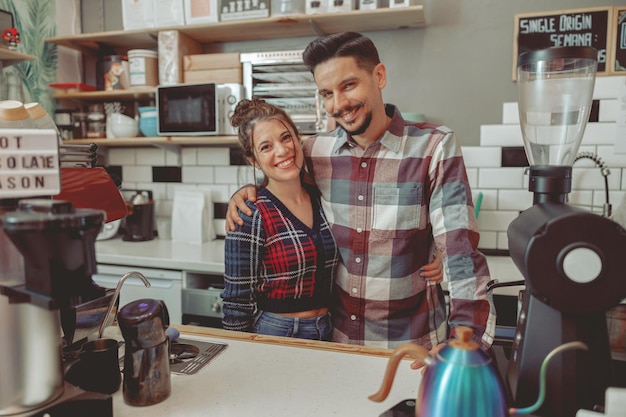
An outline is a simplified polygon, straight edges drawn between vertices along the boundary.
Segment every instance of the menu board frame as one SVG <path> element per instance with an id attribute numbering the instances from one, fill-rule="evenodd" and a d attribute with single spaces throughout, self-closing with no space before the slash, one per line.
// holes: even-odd
<path id="1" fill-rule="evenodd" d="M 609 70 L 612 75 L 626 75 L 626 6 L 614 6 L 613 16 L 612 18 L 613 26 L 612 35 L 610 40 L 611 52 L 609 59 L 610 66 Z M 617 69 L 617 63 L 620 59 L 622 64 Z"/>
<path id="2" fill-rule="evenodd" d="M 604 63 L 599 60 L 597 75 L 608 75 L 610 72 L 608 67 L 612 54 L 613 24 L 614 6 L 609 6 L 594 7 L 515 14 L 513 53 L 512 80 L 517 81 L 517 63 L 519 54 L 529 50 L 541 49 L 553 46 L 564 46 L 557 43 L 572 39 L 576 43 L 581 41 L 587 43 L 599 50 L 599 56 L 604 55 Z M 586 15 L 593 15 L 593 22 L 601 26 L 590 27 L 587 19 L 577 19 L 578 15 Z M 526 25 L 520 31 L 520 25 L 533 20 L 534 25 Z"/>

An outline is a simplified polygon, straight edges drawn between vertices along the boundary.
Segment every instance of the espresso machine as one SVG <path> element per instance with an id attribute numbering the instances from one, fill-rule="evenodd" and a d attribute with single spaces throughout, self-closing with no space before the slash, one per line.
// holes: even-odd
<path id="1" fill-rule="evenodd" d="M 48 160 L 51 174 L 41 180 L 41 185 L 53 184 L 48 188 L 7 187 L 8 181 L 0 189 L 0 416 L 57 417 L 76 417 L 88 415 L 95 417 L 111 417 L 113 413 L 111 395 L 86 391 L 66 382 L 66 350 L 86 339 L 86 335 L 96 330 L 106 315 L 106 307 L 113 297 L 113 291 L 99 287 L 91 278 L 96 271 L 95 240 L 106 218 L 114 220 L 125 213 L 125 203 L 109 176 L 102 176 L 99 168 L 63 168 L 59 162 L 57 133 L 51 130 L 40 133 L 3 129 L 2 137 L 19 137 L 21 147 L 0 151 L 0 157 L 17 161 L 23 149 L 47 152 L 49 143 L 54 144 L 55 152 L 50 151 Z M 0 169 L 1 179 L 29 178 L 26 171 L 7 172 Z M 80 196 L 74 201 L 52 198 L 72 195 Z M 59 182 L 48 181 L 56 175 Z M 91 206 L 83 207 L 84 198 Z M 116 210 L 121 205 L 124 211 Z"/>
<path id="2" fill-rule="evenodd" d="M 525 150 L 529 161 L 529 191 L 533 192 L 533 206 L 521 213 L 508 227 L 509 250 L 512 259 L 525 278 L 525 288 L 523 292 L 514 342 L 505 378 L 514 407 L 524 407 L 533 403 L 538 394 L 542 361 L 552 349 L 567 342 L 580 341 L 589 349 L 565 352 L 554 359 L 547 369 L 547 388 L 544 405 L 535 414 L 539 416 L 574 417 L 579 409 L 597 410 L 603 408 L 606 389 L 615 384 L 611 368 L 611 354 L 605 313 L 626 297 L 626 231 L 618 224 L 609 219 L 566 203 L 572 182 L 572 168 L 590 112 L 597 62 L 597 51 L 589 47 L 555 47 L 521 54 L 518 61 L 519 112 Z"/>
<path id="3" fill-rule="evenodd" d="M 112 401 L 109 395 L 87 392 L 65 382 L 63 368 L 63 326 L 75 327 L 75 318 L 68 320 L 76 306 L 107 297 L 106 290 L 95 285 L 91 279 L 96 267 L 94 247 L 95 239 L 104 220 L 104 212 L 99 210 L 75 209 L 70 202 L 48 199 L 26 199 L 19 201 L 17 209 L 5 212 L 0 218 L 3 234 L 3 247 L 12 251 L 9 258 L 2 258 L 1 263 L 15 264 L 11 275 L 4 270 L 0 287 L 0 302 L 2 331 L 3 335 L 2 375 L 0 379 L 0 416 L 67 416 L 94 415 L 104 417 L 112 417 Z M 20 259 L 16 266 L 14 259 Z"/>

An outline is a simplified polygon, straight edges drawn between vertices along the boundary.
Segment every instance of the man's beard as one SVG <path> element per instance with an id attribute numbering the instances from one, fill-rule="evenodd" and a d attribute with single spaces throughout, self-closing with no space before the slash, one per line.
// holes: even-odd
<path id="1" fill-rule="evenodd" d="M 367 113 L 365 119 L 361 125 L 351 128 L 351 124 L 346 124 L 340 116 L 345 112 L 350 112 L 358 109 L 364 107 L 364 103 L 362 102 L 355 106 L 351 106 L 344 111 L 334 112 L 333 117 L 350 135 L 355 136 L 362 135 L 369 127 L 372 121 L 373 116 L 371 111 Z"/>

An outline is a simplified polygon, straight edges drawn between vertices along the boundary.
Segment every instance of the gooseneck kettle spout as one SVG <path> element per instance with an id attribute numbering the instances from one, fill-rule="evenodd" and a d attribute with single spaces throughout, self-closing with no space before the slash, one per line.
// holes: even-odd
<path id="1" fill-rule="evenodd" d="M 553 349 L 544 359 L 540 368 L 539 383 L 539 393 L 536 403 L 530 406 L 522 408 L 510 408 L 509 410 L 510 414 L 529 414 L 535 412 L 543 405 L 546 394 L 546 378 L 547 368 L 549 363 L 553 357 L 567 350 L 574 349 L 588 350 L 587 344 L 577 341 L 566 343 Z"/>
<path id="2" fill-rule="evenodd" d="M 145 286 L 149 288 L 151 285 L 145 276 L 139 272 L 135 271 L 131 271 L 122 276 L 115 289 L 115 291 L 108 307 L 105 317 L 100 326 L 98 334 L 98 338 L 102 338 L 103 333 L 105 328 L 111 325 L 113 321 L 112 311 L 114 307 L 117 302 L 121 288 L 125 280 L 130 277 L 133 276 L 137 277 L 141 279 Z"/>

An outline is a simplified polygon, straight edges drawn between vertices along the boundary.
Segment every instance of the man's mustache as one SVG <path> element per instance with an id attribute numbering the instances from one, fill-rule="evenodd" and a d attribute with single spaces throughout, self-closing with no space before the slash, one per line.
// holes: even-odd
<path id="1" fill-rule="evenodd" d="M 340 117 L 345 113 L 349 113 L 353 111 L 357 110 L 363 107 L 365 102 L 361 102 L 357 104 L 343 109 L 341 109 L 335 112 L 330 115 L 334 118 L 338 118 Z"/>

